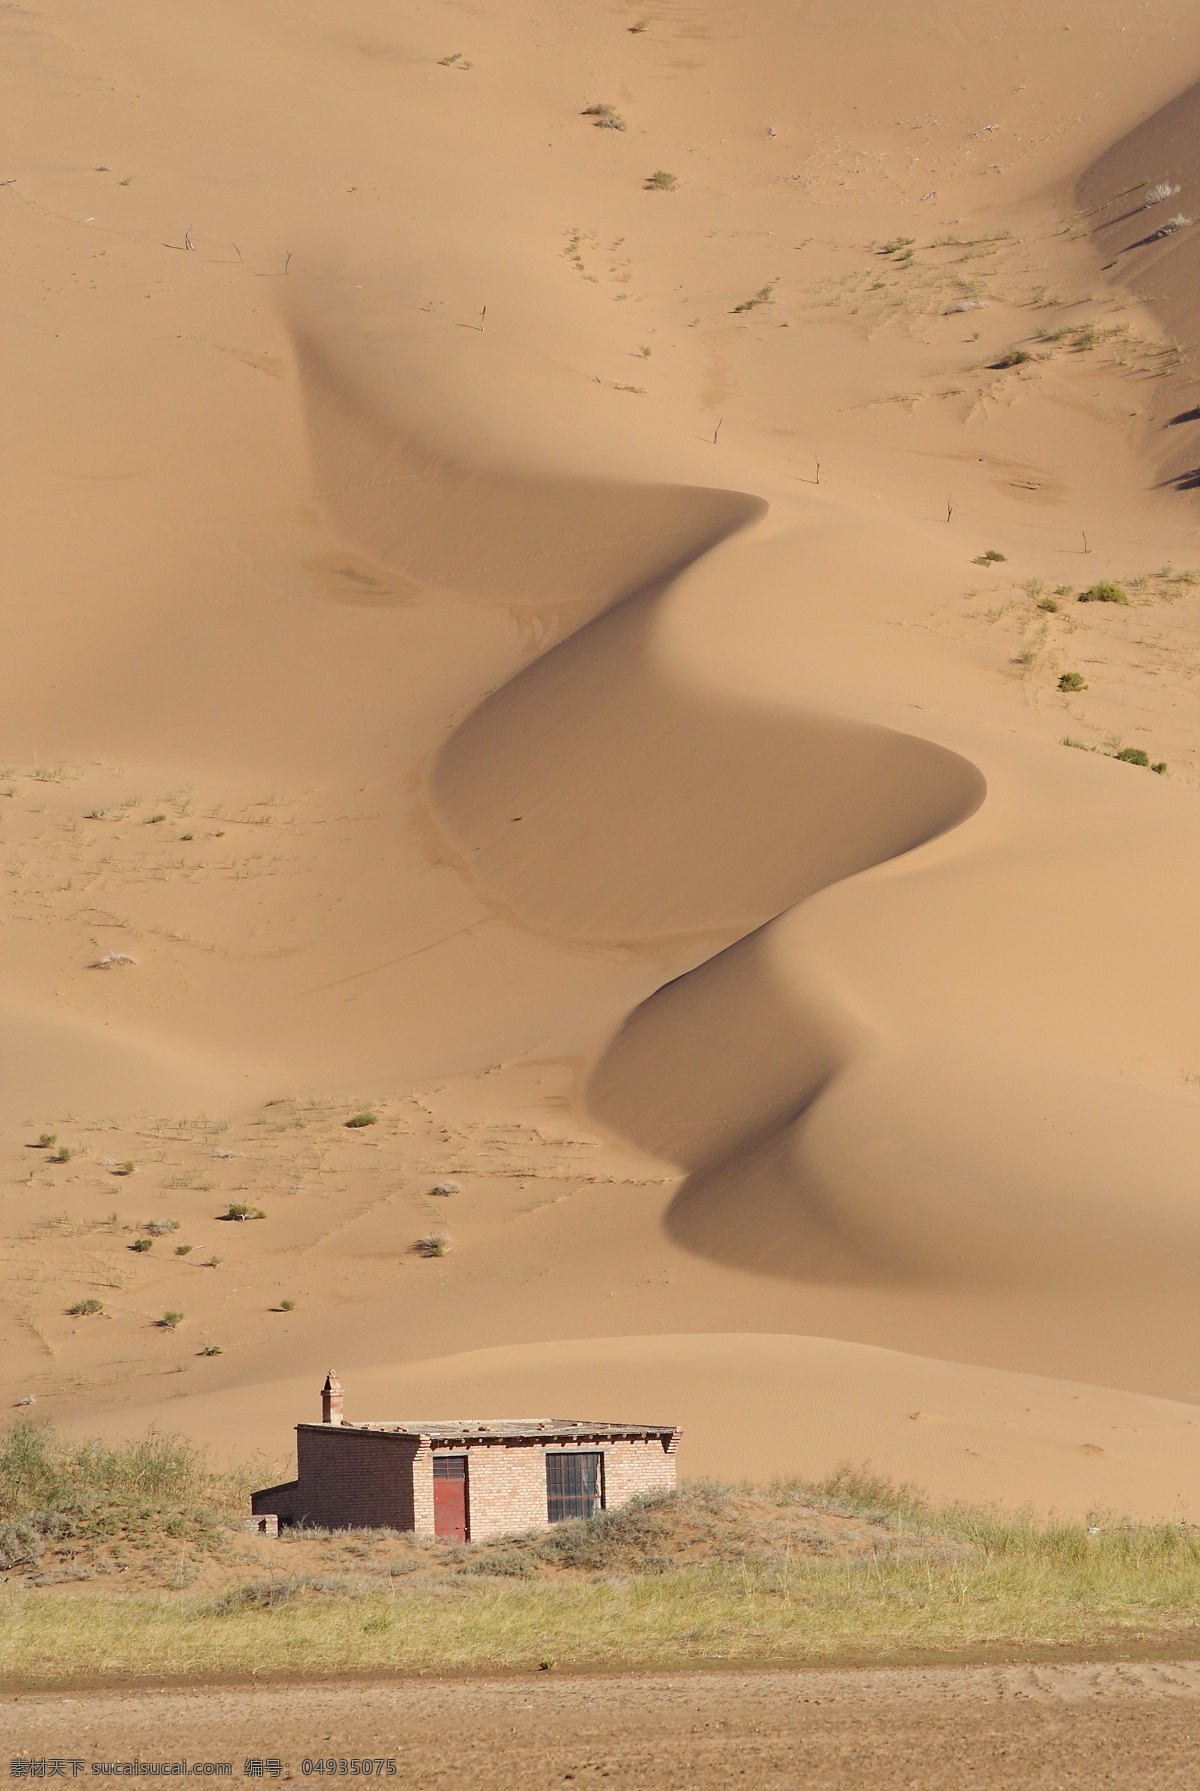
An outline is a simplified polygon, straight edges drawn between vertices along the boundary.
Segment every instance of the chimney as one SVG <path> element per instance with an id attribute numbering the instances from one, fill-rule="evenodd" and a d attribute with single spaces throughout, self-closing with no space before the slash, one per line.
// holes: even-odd
<path id="1" fill-rule="evenodd" d="M 341 1424 L 343 1420 L 343 1389 L 335 1371 L 329 1370 L 322 1392 L 322 1422 L 326 1424 Z"/>

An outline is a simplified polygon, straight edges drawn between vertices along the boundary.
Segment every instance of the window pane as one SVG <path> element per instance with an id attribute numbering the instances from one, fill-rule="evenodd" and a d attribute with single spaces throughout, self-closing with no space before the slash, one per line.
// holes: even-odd
<path id="1" fill-rule="evenodd" d="M 601 1453 L 588 1453 L 548 1453 L 546 1457 L 548 1519 L 552 1522 L 573 1518 L 590 1518 L 601 1506 Z"/>

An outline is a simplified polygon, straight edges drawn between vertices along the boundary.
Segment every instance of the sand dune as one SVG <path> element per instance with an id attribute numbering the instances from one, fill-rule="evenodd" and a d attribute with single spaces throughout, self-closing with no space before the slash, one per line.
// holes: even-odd
<path id="1" fill-rule="evenodd" d="M 944 1491 L 1081 1506 L 1094 1496 L 1165 1511 L 1190 1470 L 1190 1420 L 1148 1398 L 1200 1385 L 1186 1310 L 1197 1236 L 1195 644 L 1200 618 L 1190 355 L 1195 301 L 1191 207 L 1200 22 L 1173 0 L 960 6 L 664 4 L 639 32 L 618 8 L 469 13 L 432 0 L 385 20 L 371 0 L 213 3 L 190 16 L 64 1 L 5 20 L 13 422 L 2 454 L 17 523 L 7 531 L 4 861 L 6 1331 L 12 1391 L 84 1428 L 157 1415 L 229 1442 L 286 1426 L 331 1349 L 388 1388 L 578 1402 L 659 1388 L 695 1437 L 694 1467 L 734 1472 L 723 1438 L 752 1389 L 789 1423 L 744 1456 L 747 1473 L 864 1457 Z M 1111 1462 L 1019 1405 L 1015 1367 L 1139 1389 L 1079 1397 L 1157 1440 Z M 439 1175 L 462 1176 L 454 1255 L 426 1276 L 409 1254 Z M 164 1306 L 221 1343 L 164 1401 Z M 164 1213 L 224 1261 L 129 1252 L 132 1231 Z M 243 1191 L 269 1220 L 231 1246 L 214 1209 Z M 928 1383 L 951 1416 L 922 1423 L 877 1404 Z M 85 1334 L 64 1308 L 98 1288 L 113 1322 Z M 1093 581 L 1120 581 L 1129 604 L 1076 603 Z M 381 1115 L 373 1141 L 343 1129 L 368 1100 Z M 32 1152 L 43 1128 L 72 1145 L 66 1162 Z M 970 1427 L 1005 1376 L 999 1428 Z M 798 1376 L 841 1414 L 792 1401 Z M 136 961 L 114 975 L 92 967 L 116 947 Z M 481 1350 L 531 1352 L 485 1371 Z"/>
<path id="2" fill-rule="evenodd" d="M 573 1339 L 468 1352 L 405 1365 L 363 1366 L 347 1379 L 347 1417 L 365 1419 L 602 1410 L 647 1423 L 667 1411 L 686 1429 L 682 1460 L 689 1475 L 729 1479 L 798 1475 L 821 1479 L 847 1463 L 926 1488 L 937 1497 L 1049 1509 L 1077 1516 L 1093 1510 L 1194 1516 L 1200 1507 L 1195 1485 L 1200 1449 L 1200 1413 L 1195 1406 L 1066 1381 L 950 1363 L 823 1338 L 746 1334 Z M 219 1449 L 227 1447 L 230 1426 L 291 1449 L 275 1414 L 288 1411 L 305 1420 L 314 1408 L 317 1383 L 291 1377 L 187 1402 L 191 1432 Z M 149 1417 L 163 1425 L 178 1421 L 178 1402 L 164 1402 L 115 1421 L 111 1429 L 135 1433 Z"/>

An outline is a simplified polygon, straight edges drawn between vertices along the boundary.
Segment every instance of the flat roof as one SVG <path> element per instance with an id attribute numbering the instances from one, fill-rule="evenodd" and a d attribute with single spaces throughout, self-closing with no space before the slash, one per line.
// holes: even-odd
<path id="1" fill-rule="evenodd" d="M 544 1420 L 479 1420 L 456 1419 L 431 1421 L 343 1421 L 339 1424 L 305 1424 L 298 1427 L 325 1431 L 332 1430 L 385 1432 L 421 1437 L 438 1442 L 480 1440 L 534 1440 L 674 1436 L 680 1433 L 679 1426 L 665 1424 L 627 1423 L 566 1419 Z"/>

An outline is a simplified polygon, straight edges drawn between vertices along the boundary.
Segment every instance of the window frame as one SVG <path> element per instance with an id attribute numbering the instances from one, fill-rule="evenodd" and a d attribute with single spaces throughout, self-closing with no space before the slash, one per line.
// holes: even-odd
<path id="1" fill-rule="evenodd" d="M 551 1524 L 567 1521 L 586 1520 L 606 1509 L 606 1451 L 602 1448 L 583 1449 L 575 1448 L 554 1448 L 544 1450 L 546 1503 L 546 1521 Z M 582 1492 L 575 1494 L 563 1492 L 561 1486 L 556 1490 L 551 1483 L 551 1462 L 579 1461 L 585 1458 L 595 1461 L 595 1491 L 592 1495 Z M 581 1502 L 590 1496 L 594 1500 L 591 1511 L 565 1509 L 555 1513 L 554 1505 L 576 1497 Z"/>

